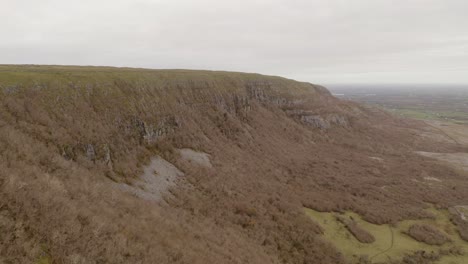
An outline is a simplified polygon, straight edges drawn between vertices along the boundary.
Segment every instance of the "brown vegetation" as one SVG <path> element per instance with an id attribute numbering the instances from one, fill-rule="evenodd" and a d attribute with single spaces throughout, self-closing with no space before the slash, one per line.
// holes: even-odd
<path id="1" fill-rule="evenodd" d="M 338 215 L 337 220 L 344 224 L 344 225 L 347 229 L 359 242 L 364 243 L 371 243 L 375 242 L 375 237 L 364 229 L 359 226 L 354 220 L 339 216 Z"/>
<path id="2" fill-rule="evenodd" d="M 24 66 L 0 66 L 0 235 L 0 263 L 32 263 L 45 256 L 55 263 L 343 263 L 343 256 L 331 245 L 320 238 L 320 229 L 302 212 L 304 206 L 323 211 L 353 210 L 372 223 L 390 223 L 402 219 L 424 217 L 424 201 L 448 208 L 467 200 L 468 182 L 458 172 L 413 153 L 415 149 L 426 151 L 450 150 L 456 146 L 441 145 L 418 136 L 426 127 L 422 124 L 394 118 L 384 112 L 335 99 L 322 87 L 281 78 L 249 74 L 196 71 L 159 71 L 135 69 Z M 131 184 L 133 179 L 142 173 L 142 168 L 157 154 L 177 166 L 186 176 L 165 198 L 165 203 L 148 202 L 114 188 L 115 182 Z M 179 158 L 178 149 L 189 148 L 210 154 L 212 167 L 196 166 Z M 428 176 L 443 179 L 443 184 L 435 188 L 411 180 L 424 172 Z M 382 162 L 368 158 L 379 157 Z"/>
<path id="3" fill-rule="evenodd" d="M 411 226 L 407 232 L 407 234 L 417 241 L 425 243 L 429 245 L 442 245 L 450 240 L 447 236 L 436 228 L 435 227 L 424 224 L 415 224 Z"/>
<path id="4" fill-rule="evenodd" d="M 409 255 L 408 255 L 403 259 L 402 263 L 405 264 L 430 264 L 440 259 L 441 255 L 437 252 L 418 251 L 414 253 Z"/>

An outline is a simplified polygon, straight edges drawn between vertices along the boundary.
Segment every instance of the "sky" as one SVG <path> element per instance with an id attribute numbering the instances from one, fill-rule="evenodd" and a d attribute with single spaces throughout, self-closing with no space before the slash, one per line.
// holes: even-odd
<path id="1" fill-rule="evenodd" d="M 303 81 L 322 84 L 422 83 L 433 84 L 468 84 L 468 0 L 238 0 L 234 1 L 214 0 L 82 0 L 78 1 L 54 0 L 0 0 L 0 64 L 49 64 L 125 66 L 129 67 L 225 70 L 278 75 Z"/>

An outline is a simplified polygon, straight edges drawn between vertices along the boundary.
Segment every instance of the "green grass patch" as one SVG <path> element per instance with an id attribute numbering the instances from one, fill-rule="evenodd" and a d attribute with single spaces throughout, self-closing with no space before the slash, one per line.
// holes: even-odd
<path id="1" fill-rule="evenodd" d="M 37 261 L 36 264 L 52 264 L 52 262 L 48 256 L 42 256 L 44 257 L 40 257 Z"/>
<path id="2" fill-rule="evenodd" d="M 463 256 L 457 255 L 447 255 L 442 257 L 436 264 L 464 263 L 468 263 L 468 243 L 464 242 L 459 236 L 455 226 L 451 223 L 448 211 L 444 210 L 428 209 L 435 217 L 434 219 L 412 220 L 407 220 L 400 222 L 395 225 L 376 225 L 363 220 L 359 215 L 352 212 L 347 212 L 343 214 L 347 217 L 352 217 L 357 224 L 375 237 L 375 242 L 369 244 L 361 243 L 347 230 L 345 226 L 336 219 L 339 213 L 329 212 L 319 212 L 309 209 L 305 209 L 307 214 L 324 229 L 324 236 L 329 242 L 333 243 L 340 252 L 344 255 L 346 259 L 352 263 L 356 263 L 361 256 L 366 256 L 374 263 L 378 263 L 402 260 L 404 256 L 417 251 L 423 250 L 427 252 L 438 252 L 441 250 L 448 250 L 455 247 L 460 247 L 465 254 Z M 404 233 L 410 228 L 410 225 L 417 224 L 427 224 L 435 227 L 446 234 L 452 241 L 440 246 L 431 246 L 413 239 Z"/>

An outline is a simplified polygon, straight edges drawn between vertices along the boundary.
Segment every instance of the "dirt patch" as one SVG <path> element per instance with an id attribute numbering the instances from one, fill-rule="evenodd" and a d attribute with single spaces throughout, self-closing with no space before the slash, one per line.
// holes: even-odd
<path id="1" fill-rule="evenodd" d="M 447 236 L 436 228 L 432 226 L 423 224 L 415 224 L 411 226 L 410 227 L 409 229 L 406 233 L 414 239 L 420 242 L 427 243 L 425 244 L 432 245 L 442 245 L 450 240 Z"/>
<path id="2" fill-rule="evenodd" d="M 149 165 L 144 168 L 144 173 L 130 185 L 121 183 L 117 186 L 123 190 L 143 199 L 153 201 L 160 201 L 167 192 L 170 187 L 175 185 L 178 178 L 184 175 L 181 171 L 172 164 L 165 160 L 159 157 L 154 157 L 151 161 Z"/>
<path id="3" fill-rule="evenodd" d="M 212 168 L 212 166 L 209 154 L 202 152 L 198 152 L 191 149 L 185 148 L 183 149 L 179 149 L 179 152 L 181 156 L 181 159 L 186 161 L 190 163 L 205 167 Z"/>

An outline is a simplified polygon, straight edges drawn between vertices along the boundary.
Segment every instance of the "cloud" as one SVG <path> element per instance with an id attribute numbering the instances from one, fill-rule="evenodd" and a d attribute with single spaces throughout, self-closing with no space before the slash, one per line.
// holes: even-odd
<path id="1" fill-rule="evenodd" d="M 240 0 L 236 1 L 204 0 L 95 0 L 69 1 L 47 0 L 0 0 L 0 33 L 2 37 L 0 44 L 0 63 L 69 64 L 129 66 L 135 67 L 213 69 L 256 72 L 281 75 L 307 81 L 324 83 L 367 82 L 381 83 L 400 82 L 435 82 L 468 83 L 468 59 L 468 17 L 465 13 L 468 8 L 468 2 L 463 0 L 357 0 L 353 1 L 341 0 Z"/>

